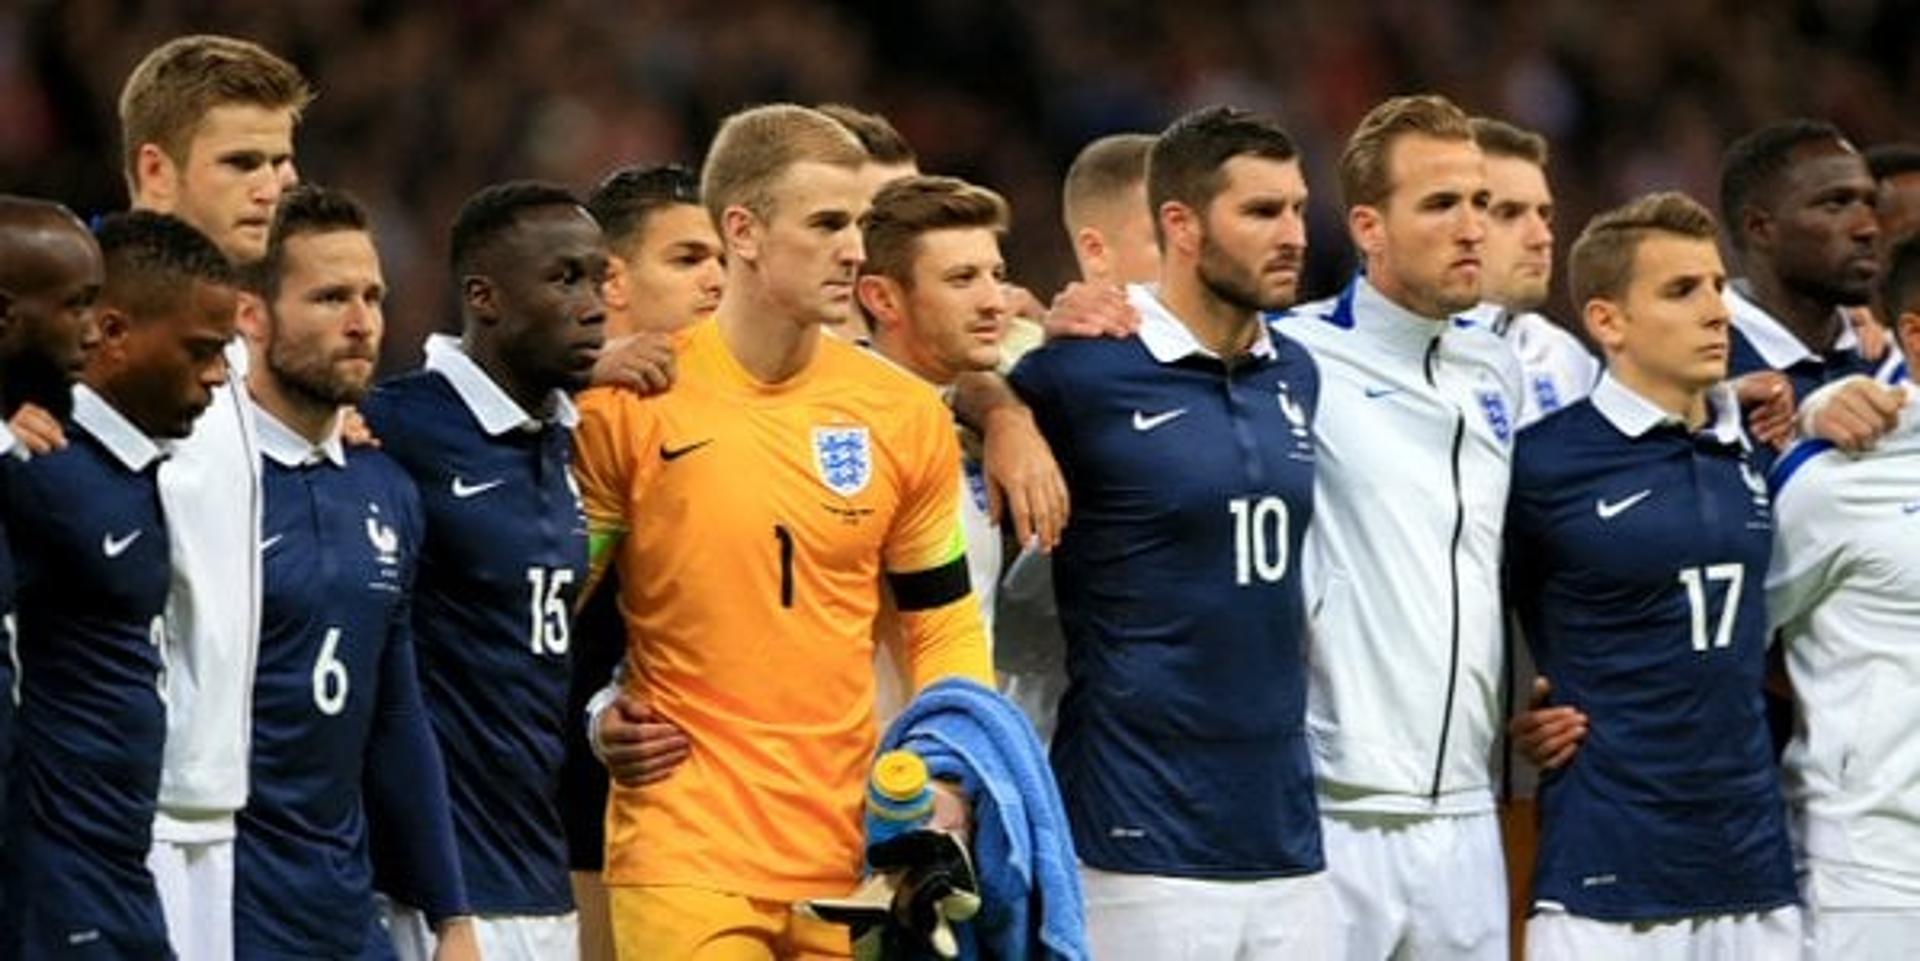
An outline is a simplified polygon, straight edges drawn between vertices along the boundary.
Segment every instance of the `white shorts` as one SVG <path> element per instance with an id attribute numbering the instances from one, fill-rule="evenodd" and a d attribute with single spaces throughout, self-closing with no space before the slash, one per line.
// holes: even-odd
<path id="1" fill-rule="evenodd" d="M 1091 957 L 1106 961 L 1273 961 L 1280 959 L 1336 957 L 1344 937 L 1325 873 L 1254 881 L 1224 881 L 1108 872 L 1081 867 Z"/>
<path id="2" fill-rule="evenodd" d="M 1541 909 L 1526 923 L 1526 955 L 1529 961 L 1583 961 L 1601 958 L 1630 958 L 1636 961 L 1798 961 L 1802 956 L 1800 909 L 1788 905 L 1771 911 L 1716 915 L 1660 922 L 1611 922 L 1582 917 L 1553 909 Z"/>
<path id="3" fill-rule="evenodd" d="M 1920 905 L 1914 904 L 1914 879 L 1910 877 L 1889 877 L 1874 871 L 1803 858 L 1800 866 L 1807 961 L 1905 961 L 1920 954 Z"/>
<path id="4" fill-rule="evenodd" d="M 577 914 L 548 916 L 477 916 L 473 920 L 481 958 L 491 961 L 573 961 L 579 957 Z M 390 935 L 398 961 L 432 961 L 437 941 L 423 913 L 417 909 L 376 896 L 381 923 Z"/>
<path id="5" fill-rule="evenodd" d="M 1331 814 L 1322 816 L 1323 840 L 1329 875 L 1347 932 L 1343 957 L 1357 961 L 1444 959 L 1448 961 L 1508 961 L 1508 896 L 1497 814 L 1488 813 L 1458 816 Z"/>
<path id="6" fill-rule="evenodd" d="M 184 842 L 154 839 L 146 862 L 158 889 L 171 946 L 178 957 L 195 961 L 231 961 L 234 957 L 233 929 L 234 843 L 231 837 L 219 840 Z"/>

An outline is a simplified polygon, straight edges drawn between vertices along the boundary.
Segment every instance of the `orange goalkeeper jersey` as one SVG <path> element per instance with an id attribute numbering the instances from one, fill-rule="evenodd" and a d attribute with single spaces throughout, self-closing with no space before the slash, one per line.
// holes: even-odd
<path id="1" fill-rule="evenodd" d="M 736 363 L 711 319 L 690 330 L 679 357 L 679 379 L 670 392 L 647 399 L 617 388 L 583 394 L 575 465 L 594 538 L 596 571 L 616 560 L 628 643 L 627 684 L 688 733 L 692 755 L 670 778 L 639 789 L 615 788 L 609 805 L 607 875 L 609 883 L 686 885 L 780 901 L 843 893 L 859 876 L 863 785 L 875 746 L 873 628 L 885 585 L 903 611 L 908 665 L 916 689 L 947 675 L 992 682 L 981 616 L 968 588 L 958 502 L 959 453 L 950 416 L 930 386 L 864 351 L 825 336 L 807 369 L 779 385 L 760 384 Z"/>

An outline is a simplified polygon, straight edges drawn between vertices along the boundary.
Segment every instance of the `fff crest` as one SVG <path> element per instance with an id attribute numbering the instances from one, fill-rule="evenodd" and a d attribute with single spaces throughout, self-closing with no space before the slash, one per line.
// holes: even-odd
<path id="1" fill-rule="evenodd" d="M 872 460 L 869 432 L 865 426 L 816 427 L 812 431 L 815 466 L 820 479 L 831 490 L 844 497 L 850 497 L 864 490 L 871 480 Z"/>

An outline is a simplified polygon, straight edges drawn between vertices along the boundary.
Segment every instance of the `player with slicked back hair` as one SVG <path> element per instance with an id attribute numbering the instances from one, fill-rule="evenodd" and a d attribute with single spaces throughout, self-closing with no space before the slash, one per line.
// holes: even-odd
<path id="1" fill-rule="evenodd" d="M 1309 348 L 1323 380 L 1315 425 L 1316 505 L 1302 560 L 1311 625 L 1308 731 L 1315 755 L 1328 868 L 1346 926 L 1348 959 L 1507 957 L 1505 873 L 1488 763 L 1499 721 L 1504 646 L 1500 594 L 1500 540 L 1521 391 L 1519 364 L 1507 344 L 1486 329 L 1455 318 L 1481 301 L 1490 198 L 1485 160 L 1467 116 L 1442 96 L 1393 97 L 1367 114 L 1350 138 L 1339 162 L 1349 231 L 1365 267 L 1337 297 L 1296 309 L 1278 320 L 1276 329 Z"/>

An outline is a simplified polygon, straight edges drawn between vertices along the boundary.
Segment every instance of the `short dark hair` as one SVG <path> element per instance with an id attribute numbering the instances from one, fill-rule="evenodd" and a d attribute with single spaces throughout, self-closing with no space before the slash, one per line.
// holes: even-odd
<path id="1" fill-rule="evenodd" d="M 869 160 L 875 163 L 891 165 L 917 163 L 917 154 L 901 133 L 884 116 L 839 103 L 820 104 L 816 109 L 830 117 L 855 136 L 867 153 Z"/>
<path id="2" fill-rule="evenodd" d="M 1920 144 L 1903 142 L 1877 145 L 1867 150 L 1865 156 L 1871 176 L 1877 181 L 1893 177 L 1920 172 Z"/>
<path id="3" fill-rule="evenodd" d="M 877 194 L 861 225 L 867 255 L 861 273 L 888 277 L 911 288 L 913 262 L 918 253 L 920 237 L 929 232 L 946 229 L 981 228 L 1003 233 L 1009 222 L 1009 209 L 1004 199 L 995 192 L 948 176 L 914 176 L 898 179 L 884 186 Z"/>
<path id="4" fill-rule="evenodd" d="M 212 240 L 186 222 L 171 215 L 145 211 L 131 211 L 106 216 L 94 231 L 103 255 L 106 280 L 99 299 L 100 305 L 118 308 L 137 321 L 175 310 L 189 295 L 195 282 L 231 287 L 236 285 L 235 268 Z"/>
<path id="5" fill-rule="evenodd" d="M 520 180 L 491 185 L 476 192 L 462 204 L 452 224 L 449 257 L 456 282 L 471 272 L 477 256 L 501 236 L 513 228 L 523 212 L 538 208 L 562 206 L 581 207 L 579 200 L 568 189 L 552 183 Z"/>
<path id="6" fill-rule="evenodd" d="M 283 195 L 277 206 L 265 254 L 261 260 L 242 269 L 242 279 L 249 290 L 270 301 L 277 295 L 285 267 L 285 252 L 288 241 L 301 235 L 344 231 L 371 232 L 371 219 L 365 207 L 350 193 L 310 183 L 302 183 Z"/>
<path id="7" fill-rule="evenodd" d="M 1662 234 L 1712 242 L 1716 239 L 1716 226 L 1711 212 L 1687 195 L 1669 191 L 1644 195 L 1592 218 L 1572 246 L 1568 259 L 1569 286 L 1576 309 L 1582 309 L 1592 299 L 1622 300 L 1632 279 L 1638 248 L 1650 236 Z"/>
<path id="8" fill-rule="evenodd" d="M 1086 145 L 1076 157 L 1067 171 L 1062 190 L 1063 221 L 1069 233 L 1074 232 L 1089 219 L 1092 208 L 1111 202 L 1128 190 L 1145 182 L 1149 154 L 1156 138 L 1146 134 L 1128 133 L 1104 136 Z"/>
<path id="9" fill-rule="evenodd" d="M 1223 166 L 1237 156 L 1252 156 L 1286 162 L 1298 158 L 1298 151 L 1290 137 L 1277 124 L 1257 114 L 1237 108 L 1218 106 L 1197 110 L 1178 119 L 1161 133 L 1149 151 L 1147 169 L 1148 204 L 1154 215 L 1155 237 L 1164 242 L 1157 212 L 1168 201 L 1178 202 L 1201 212 L 1224 186 Z"/>
<path id="10" fill-rule="evenodd" d="M 1779 176 L 1789 168 L 1793 152 L 1802 145 L 1825 142 L 1847 142 L 1844 134 L 1830 122 L 1808 119 L 1789 119 L 1764 126 L 1739 138 L 1726 150 L 1721 167 L 1719 191 L 1720 211 L 1735 250 L 1745 250 L 1745 239 L 1741 226 L 1744 212 L 1772 187 Z"/>
<path id="11" fill-rule="evenodd" d="M 1524 160 L 1543 168 L 1547 167 L 1550 154 L 1548 142 L 1541 134 L 1495 118 L 1474 116 L 1470 121 L 1473 137 L 1483 154 L 1489 157 L 1503 157 Z"/>
<path id="12" fill-rule="evenodd" d="M 1920 235 L 1910 235 L 1895 242 L 1887 251 L 1885 270 L 1880 282 L 1880 298 L 1889 323 L 1897 323 L 1899 316 L 1909 312 L 1920 312 Z"/>
<path id="13" fill-rule="evenodd" d="M 601 181 L 587 197 L 585 206 L 602 228 L 612 249 L 626 256 L 639 240 L 650 217 L 658 210 L 673 205 L 701 206 L 699 176 L 684 165 L 670 164 L 629 167 L 614 172 Z"/>

